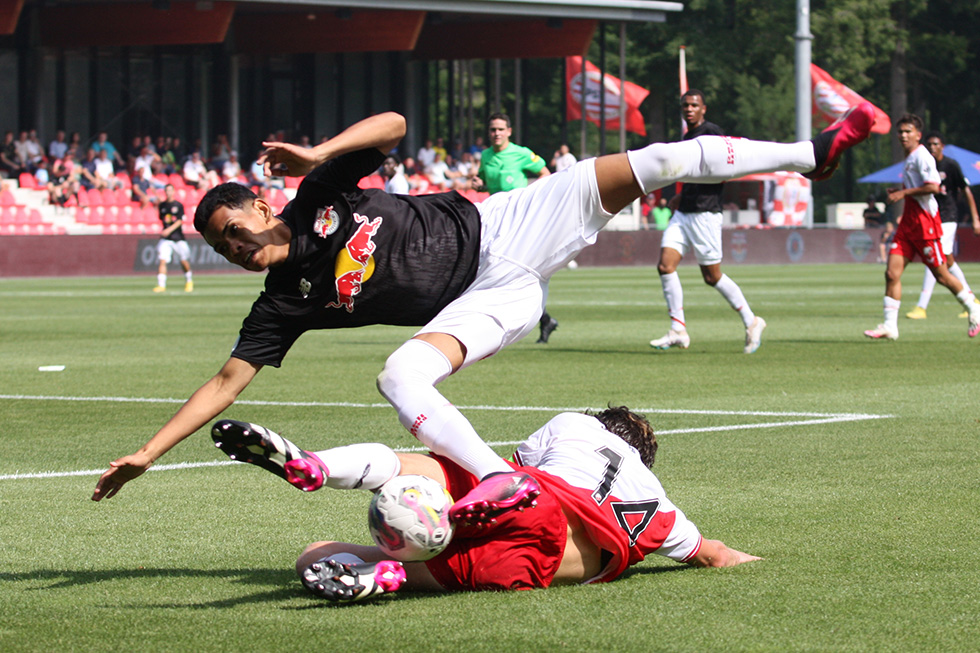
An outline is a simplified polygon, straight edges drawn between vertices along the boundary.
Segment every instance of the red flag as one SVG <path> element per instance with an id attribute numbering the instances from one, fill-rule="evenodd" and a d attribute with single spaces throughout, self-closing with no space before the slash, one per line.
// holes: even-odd
<path id="1" fill-rule="evenodd" d="M 813 115 L 824 120 L 829 124 L 835 121 L 850 108 L 863 101 L 863 97 L 832 77 L 825 71 L 811 63 L 811 72 Z M 891 122 L 889 116 L 882 110 L 875 105 L 875 122 L 872 128 L 872 133 L 887 134 L 891 128 Z"/>
<path id="2" fill-rule="evenodd" d="M 582 119 L 582 90 L 585 86 L 585 106 L 587 119 L 599 126 L 600 94 L 600 69 L 585 60 L 585 76 L 582 72 L 583 57 L 567 57 L 566 61 L 567 65 L 567 111 L 569 120 Z M 643 136 L 647 136 L 643 117 L 639 110 L 639 106 L 650 92 L 630 82 L 621 83 L 619 79 L 607 74 L 605 78 L 605 124 L 607 130 L 619 129 L 619 109 L 621 88 L 624 94 L 626 106 L 626 130 Z"/>

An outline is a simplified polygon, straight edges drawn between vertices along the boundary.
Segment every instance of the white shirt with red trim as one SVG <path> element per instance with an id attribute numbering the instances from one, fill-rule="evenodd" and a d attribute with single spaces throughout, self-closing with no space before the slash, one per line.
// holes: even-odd
<path id="1" fill-rule="evenodd" d="M 563 506 L 581 519 L 591 539 L 601 548 L 612 553 L 612 560 L 592 582 L 612 580 L 629 566 L 643 560 L 648 553 L 656 553 L 684 563 L 699 552 L 702 538 L 697 528 L 668 498 L 660 482 L 650 469 L 643 464 L 637 451 L 616 435 L 611 433 L 595 418 L 579 413 L 563 413 L 552 419 L 520 445 L 514 454 L 517 464 L 541 469 L 565 481 L 571 488 L 554 487 L 545 482 L 547 489 L 555 491 Z"/>
<path id="2" fill-rule="evenodd" d="M 912 234 L 915 238 L 928 239 L 938 239 L 942 234 L 938 202 L 932 193 L 923 195 L 917 195 L 906 198 L 900 227 Z M 920 145 L 906 157 L 903 172 L 903 188 L 917 188 L 929 183 L 940 185 L 942 181 L 935 159 L 924 145 Z"/>

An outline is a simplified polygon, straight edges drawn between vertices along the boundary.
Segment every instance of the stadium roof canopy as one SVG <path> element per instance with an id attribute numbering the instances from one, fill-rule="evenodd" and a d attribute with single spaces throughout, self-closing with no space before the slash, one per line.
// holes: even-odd
<path id="1" fill-rule="evenodd" d="M 584 54 L 590 43 L 598 21 L 663 22 L 668 12 L 682 11 L 682 3 L 650 0 L 75 0 L 0 0 L 0 33 L 12 34 L 23 12 L 37 10 L 41 46 L 59 48 L 130 46 L 134 47 L 226 43 L 235 53 L 258 54 L 407 51 L 416 59 L 546 58 Z"/>

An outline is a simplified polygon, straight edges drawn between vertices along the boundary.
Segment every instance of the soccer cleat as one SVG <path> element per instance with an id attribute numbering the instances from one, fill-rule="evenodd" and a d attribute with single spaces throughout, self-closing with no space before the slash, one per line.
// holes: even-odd
<path id="1" fill-rule="evenodd" d="M 744 352 L 746 354 L 751 354 L 760 348 L 762 332 L 766 328 L 767 324 L 764 319 L 756 316 L 751 326 L 746 329 L 746 334 Z"/>
<path id="2" fill-rule="evenodd" d="M 303 571 L 301 578 L 304 586 L 315 595 L 328 600 L 340 602 L 361 601 L 380 594 L 397 591 L 406 580 L 406 573 L 401 562 L 388 560 L 372 563 L 350 564 L 341 563 L 325 558 L 310 565 Z"/>
<path id="3" fill-rule="evenodd" d="M 540 335 L 536 343 L 541 344 L 547 344 L 551 334 L 558 326 L 559 322 L 546 313 L 542 318 L 540 324 Z"/>
<path id="4" fill-rule="evenodd" d="M 802 175 L 816 181 L 828 179 L 837 169 L 843 152 L 868 138 L 875 120 L 874 107 L 870 102 L 864 101 L 854 106 L 812 140 L 816 164 L 814 170 Z"/>
<path id="5" fill-rule="evenodd" d="M 194 288 L 194 286 L 193 281 L 187 281 L 185 284 L 184 288 L 184 292 L 188 293 L 193 292 Z"/>
<path id="6" fill-rule="evenodd" d="M 272 431 L 256 424 L 227 419 L 216 422 L 212 428 L 211 433 L 216 446 L 232 459 L 257 465 L 279 476 L 297 488 L 308 492 L 320 489 L 329 475 L 329 470 L 315 454 L 296 447 L 293 443 Z"/>
<path id="7" fill-rule="evenodd" d="M 880 339 L 897 340 L 899 335 L 897 329 L 893 329 L 885 324 L 879 324 L 875 329 L 867 330 L 863 333 L 866 336 L 873 339 Z"/>
<path id="8" fill-rule="evenodd" d="M 156 293 L 162 293 L 166 291 L 166 287 L 164 286 L 158 286 L 160 285 L 153 287 L 153 292 Z"/>
<path id="9" fill-rule="evenodd" d="M 964 319 L 969 317 L 971 313 L 967 310 L 963 310 L 958 316 L 960 319 Z M 979 304 L 980 304 L 980 298 L 975 298 L 974 303 Z"/>
<path id="10" fill-rule="evenodd" d="M 450 508 L 450 520 L 459 528 L 486 529 L 495 524 L 499 516 L 514 509 L 522 510 L 536 506 L 536 498 L 540 493 L 540 487 L 535 479 L 525 472 L 498 472 L 489 475 Z"/>
<path id="11" fill-rule="evenodd" d="M 686 331 L 677 331 L 672 329 L 663 337 L 650 341 L 650 346 L 656 349 L 665 350 L 675 347 L 682 349 L 687 349 L 690 344 L 690 338 Z"/>
<path id="12" fill-rule="evenodd" d="M 914 309 L 906 314 L 906 318 L 919 320 L 927 318 L 927 314 L 926 310 L 921 307 L 917 306 Z"/>
<path id="13" fill-rule="evenodd" d="M 969 314 L 968 335 L 971 338 L 976 337 L 980 332 L 980 310 L 974 310 Z"/>

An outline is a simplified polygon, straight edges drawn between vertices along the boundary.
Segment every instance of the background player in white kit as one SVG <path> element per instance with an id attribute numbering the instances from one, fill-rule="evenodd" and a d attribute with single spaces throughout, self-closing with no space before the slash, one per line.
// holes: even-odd
<path id="1" fill-rule="evenodd" d="M 535 477 L 542 488 L 536 508 L 510 514 L 490 532 L 458 529 L 447 549 L 430 561 L 403 564 L 389 559 L 376 547 L 329 541 L 310 543 L 297 561 L 296 568 L 305 586 L 316 595 L 335 601 L 360 600 L 394 590 L 507 590 L 612 581 L 651 552 L 698 567 L 728 567 L 761 559 L 730 548 L 721 541 L 704 539 L 695 525 L 668 499 L 658 478 L 650 471 L 657 449 L 656 436 L 646 419 L 622 406 L 595 414 L 561 413 L 525 440 L 514 453 L 513 465 Z M 458 499 L 478 481 L 446 458 L 423 454 L 398 454 L 382 444 L 356 444 L 315 453 L 302 450 L 281 436 L 258 425 L 224 419 L 215 425 L 211 434 L 222 449 L 237 460 L 253 463 L 287 479 L 303 475 L 302 469 L 330 469 L 322 481 L 331 488 L 374 490 L 399 474 L 423 474 L 440 482 Z"/>
<path id="2" fill-rule="evenodd" d="M 980 219 L 973 194 L 958 162 L 944 154 L 944 138 L 938 131 L 932 131 L 925 135 L 924 144 L 935 159 L 941 180 L 940 193 L 936 195 L 942 226 L 942 250 L 950 273 L 958 279 L 965 289 L 971 289 L 962 270 L 954 259 L 959 213 L 959 200 L 962 198 L 970 214 L 972 226 L 976 235 L 980 235 Z M 926 268 L 924 275 L 922 288 L 916 307 L 905 316 L 910 319 L 926 319 L 928 306 L 936 284 L 935 276 Z M 966 319 L 970 314 L 965 311 L 959 316 Z"/>
<path id="3" fill-rule="evenodd" d="M 758 349 L 766 322 L 754 314 L 737 283 L 721 271 L 722 249 L 722 184 L 685 183 L 680 194 L 670 200 L 669 207 L 674 212 L 662 237 L 658 269 L 671 323 L 667 335 L 649 342 L 653 348 L 664 350 L 674 347 L 686 349 L 690 346 L 683 303 L 683 290 L 676 269 L 685 254 L 692 250 L 698 262 L 705 283 L 715 288 L 739 314 L 745 327 L 744 353 L 751 354 Z M 681 114 L 688 128 L 684 141 L 706 135 L 724 136 L 720 127 L 704 119 L 707 109 L 702 91 L 691 89 L 681 96 Z"/>
<path id="4" fill-rule="evenodd" d="M 307 330 L 381 324 L 423 326 L 389 357 L 376 381 L 380 393 L 395 407 L 400 423 L 428 449 L 449 458 L 483 482 L 451 508 L 457 521 L 487 520 L 531 502 L 538 490 L 533 478 L 513 472 L 479 436 L 464 415 L 435 388 L 454 373 L 523 338 L 539 323 L 550 277 L 596 239 L 598 233 L 617 212 L 641 196 L 678 181 L 714 183 L 756 172 L 793 169 L 821 179 L 833 173 L 844 150 L 868 138 L 875 114 L 871 105 L 864 102 L 813 140 L 786 144 L 708 136 L 678 143 L 656 143 L 639 150 L 586 160 L 523 189 L 493 195 L 476 206 L 455 192 L 414 197 L 357 188 L 358 180 L 375 171 L 406 133 L 405 118 L 392 112 L 369 117 L 311 150 L 284 143 L 267 143 L 267 167 L 306 178 L 280 216 L 246 187 L 231 183 L 212 188 L 198 206 L 194 225 L 216 251 L 247 271 L 268 271 L 264 288 L 245 320 L 230 358 L 142 448 L 113 462 L 97 483 L 92 500 L 113 497 L 126 482 L 143 474 L 157 458 L 228 408 L 265 365 L 278 366 L 295 340 Z"/>
<path id="5" fill-rule="evenodd" d="M 941 244 L 942 228 L 935 193 L 939 192 L 941 180 L 934 158 L 920 142 L 923 125 L 921 118 L 913 114 L 905 114 L 896 125 L 899 141 L 907 155 L 903 171 L 903 187 L 888 190 L 888 203 L 895 203 L 904 200 L 903 211 L 888 258 L 885 276 L 884 323 L 863 333 L 869 338 L 895 340 L 899 336 L 897 321 L 901 297 L 901 276 L 909 262 L 916 257 L 921 258 L 938 282 L 949 289 L 969 314 L 968 337 L 975 337 L 980 331 L 980 305 L 976 304 L 974 294 L 948 271 Z"/>

